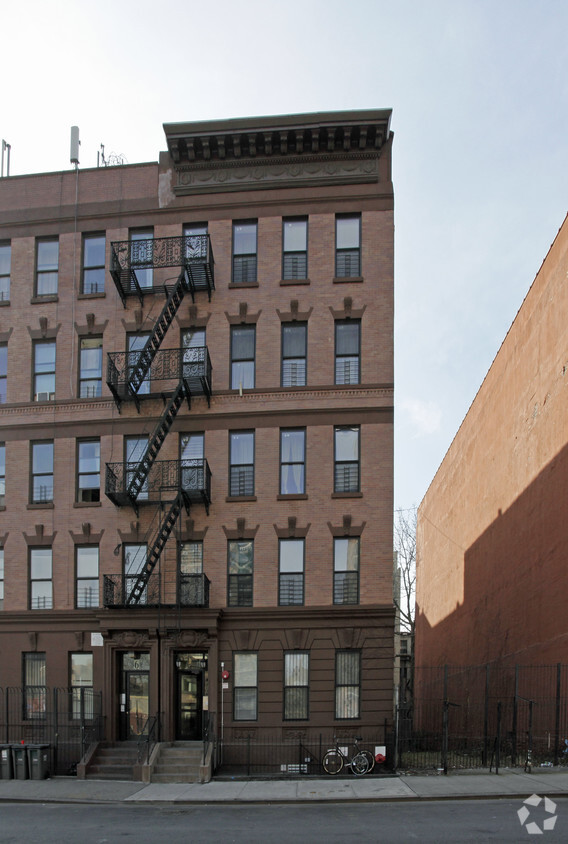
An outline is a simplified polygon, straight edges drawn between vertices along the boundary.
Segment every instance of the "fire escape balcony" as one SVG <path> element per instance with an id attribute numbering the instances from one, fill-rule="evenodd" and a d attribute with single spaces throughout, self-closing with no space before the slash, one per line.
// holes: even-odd
<path id="1" fill-rule="evenodd" d="M 103 581 L 103 605 L 108 608 L 146 608 L 151 607 L 202 608 L 209 608 L 209 597 L 210 581 L 204 573 L 192 574 L 179 574 L 168 577 L 159 572 L 155 572 L 149 576 L 142 592 L 137 602 L 133 604 L 130 599 L 138 575 L 105 575 Z"/>
<path id="2" fill-rule="evenodd" d="M 180 492 L 184 493 L 184 498 L 191 503 L 204 505 L 208 514 L 211 501 L 211 472 L 206 459 L 185 459 L 181 460 L 154 461 L 137 496 L 133 497 L 131 490 L 132 480 L 140 464 L 134 462 L 106 463 L 105 494 L 116 506 L 133 506 L 137 509 L 142 504 L 160 504 L 174 500 Z"/>
<path id="3" fill-rule="evenodd" d="M 144 378 L 137 390 L 133 392 L 132 381 L 133 375 L 139 368 L 144 350 L 108 353 L 106 382 L 118 405 L 125 400 L 133 400 L 138 404 L 140 400 L 161 397 L 171 394 L 182 380 L 192 396 L 205 396 L 209 405 L 212 393 L 212 366 L 207 346 L 175 349 L 160 349 L 154 352 L 153 357 Z"/>
<path id="4" fill-rule="evenodd" d="M 111 253 L 110 272 L 124 307 L 128 297 L 137 296 L 142 304 L 145 295 L 164 291 L 169 292 L 167 285 L 154 283 L 154 273 L 149 271 L 170 268 L 180 268 L 180 278 L 183 277 L 184 283 L 193 300 L 196 292 L 206 291 L 210 300 L 214 287 L 214 260 L 209 234 L 121 241 L 111 242 Z"/>

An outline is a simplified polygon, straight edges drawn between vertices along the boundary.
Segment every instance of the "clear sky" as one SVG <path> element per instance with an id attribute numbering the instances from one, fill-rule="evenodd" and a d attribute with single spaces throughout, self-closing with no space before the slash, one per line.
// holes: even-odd
<path id="1" fill-rule="evenodd" d="M 69 168 L 70 126 L 80 126 L 82 167 L 95 167 L 101 142 L 107 154 L 122 153 L 128 162 L 155 161 L 165 145 L 162 123 L 282 113 L 391 107 L 393 112 L 396 225 L 396 414 L 395 507 L 408 508 L 420 502 L 567 212 L 568 187 L 568 0 L 286 0 L 218 0 L 211 2 L 168 0 L 30 0 L 1 5 L 0 136 L 11 144 L 11 175 Z"/>

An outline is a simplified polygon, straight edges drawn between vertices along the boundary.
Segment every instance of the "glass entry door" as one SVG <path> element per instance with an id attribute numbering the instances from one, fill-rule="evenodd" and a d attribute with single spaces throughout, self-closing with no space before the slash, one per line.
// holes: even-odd
<path id="1" fill-rule="evenodd" d="M 149 714 L 149 653 L 130 652 L 122 654 L 121 686 L 120 701 L 120 735 L 122 740 L 137 740 L 145 731 Z"/>
<path id="2" fill-rule="evenodd" d="M 183 741 L 201 741 L 203 737 L 204 708 L 207 709 L 207 655 L 203 653 L 178 653 L 175 660 L 176 676 L 176 739 Z"/>

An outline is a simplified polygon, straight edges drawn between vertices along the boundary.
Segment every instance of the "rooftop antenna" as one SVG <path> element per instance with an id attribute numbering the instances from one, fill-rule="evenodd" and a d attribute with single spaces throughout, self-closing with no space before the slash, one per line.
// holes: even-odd
<path id="1" fill-rule="evenodd" d="M 7 151 L 7 171 L 6 176 L 10 176 L 10 157 L 11 145 L 7 143 L 3 138 L 2 141 L 1 166 L 1 172 L 0 177 L 4 178 L 4 162 L 5 154 Z"/>
<path id="2" fill-rule="evenodd" d="M 70 154 L 70 162 L 75 165 L 75 169 L 78 169 L 79 161 L 79 148 L 80 144 L 79 135 L 79 126 L 72 126 L 71 129 Z"/>

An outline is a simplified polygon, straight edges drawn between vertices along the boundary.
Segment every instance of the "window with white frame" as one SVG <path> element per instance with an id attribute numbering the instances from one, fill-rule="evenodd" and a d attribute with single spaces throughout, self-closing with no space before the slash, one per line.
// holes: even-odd
<path id="1" fill-rule="evenodd" d="M 308 222 L 307 218 L 288 218 L 283 220 L 283 255 L 282 278 L 286 280 L 307 279 L 307 238 Z"/>
<path id="2" fill-rule="evenodd" d="M 361 215 L 355 215 L 337 215 L 336 220 L 336 259 L 335 273 L 337 278 L 361 277 Z"/>
<path id="3" fill-rule="evenodd" d="M 306 433 L 305 429 L 281 429 L 280 434 L 280 495 L 297 495 L 305 493 L 305 447 Z"/>
<path id="4" fill-rule="evenodd" d="M 100 502 L 100 440 L 86 440 L 77 442 L 77 501 L 87 503 Z"/>
<path id="5" fill-rule="evenodd" d="M 235 721 L 257 720 L 258 714 L 258 655 L 254 652 L 236 652 L 233 656 L 234 686 L 233 716 Z"/>
<path id="6" fill-rule="evenodd" d="M 71 717 L 74 719 L 85 719 L 90 720 L 94 717 L 93 696 L 93 653 L 70 653 L 70 683 L 72 694 L 72 706 Z"/>
<path id="7" fill-rule="evenodd" d="M 103 293 L 105 286 L 105 234 L 85 234 L 83 237 L 83 273 L 82 292 L 86 294 Z"/>
<path id="8" fill-rule="evenodd" d="M 52 579 L 53 569 L 51 548 L 42 547 L 30 549 L 30 609 L 35 610 L 41 610 L 52 609 L 53 605 L 53 583 Z"/>
<path id="9" fill-rule="evenodd" d="M 281 387 L 288 387 L 305 386 L 307 382 L 307 323 L 282 323 L 282 356 Z"/>
<path id="10" fill-rule="evenodd" d="M 359 551 L 360 543 L 359 538 L 334 538 L 334 571 L 333 594 L 334 604 L 357 604 L 359 600 Z"/>
<path id="11" fill-rule="evenodd" d="M 359 426 L 339 426 L 334 429 L 334 493 L 359 492 L 360 488 Z"/>
<path id="12" fill-rule="evenodd" d="M 348 651 L 336 651 L 335 670 L 335 719 L 356 719 L 360 717 L 360 671 L 361 655 L 359 651 L 352 650 Z"/>
<path id="13" fill-rule="evenodd" d="M 40 441 L 31 444 L 31 462 L 32 466 L 31 481 L 30 500 L 32 504 L 48 503 L 53 502 L 53 498 L 54 478 L 53 474 L 54 460 L 54 446 L 53 441 Z"/>
<path id="14" fill-rule="evenodd" d="M 302 605 L 304 601 L 304 539 L 279 539 L 279 605 Z"/>
<path id="15" fill-rule="evenodd" d="M 231 389 L 253 389 L 255 385 L 255 361 L 256 325 L 231 326 Z"/>
<path id="16" fill-rule="evenodd" d="M 38 240 L 36 243 L 36 296 L 41 296 L 56 295 L 58 290 L 59 239 L 57 237 Z"/>
<path id="17" fill-rule="evenodd" d="M 100 397 L 102 393 L 102 372 L 103 350 L 103 338 L 99 336 L 95 337 L 88 336 L 80 339 L 79 363 L 80 367 L 79 382 L 79 396 L 82 398 L 89 398 Z"/>
<path id="18" fill-rule="evenodd" d="M 284 701 L 283 714 L 284 720 L 307 720 L 309 716 L 309 652 L 284 652 Z"/>
<path id="19" fill-rule="evenodd" d="M 242 606 L 253 606 L 253 577 L 254 555 L 254 540 L 230 540 L 228 544 L 228 590 L 227 603 L 229 607 Z"/>
<path id="20" fill-rule="evenodd" d="M 335 324 L 335 384 L 358 384 L 360 380 L 360 320 L 338 320 Z"/>
<path id="21" fill-rule="evenodd" d="M 230 497 L 249 496 L 254 496 L 255 486 L 254 460 L 255 456 L 255 434 L 251 431 L 241 431 L 237 432 L 230 432 L 230 468 L 229 493 Z"/>
<path id="22" fill-rule="evenodd" d="M 232 280 L 233 284 L 257 283 L 257 221 L 235 221 L 233 225 L 233 265 Z"/>
<path id="23" fill-rule="evenodd" d="M 88 546 L 78 546 L 76 549 L 76 608 L 99 607 L 99 547 L 95 545 Z"/>
<path id="24" fill-rule="evenodd" d="M 55 341 L 48 341 L 35 341 L 33 345 L 34 359 L 34 384 L 33 388 L 34 396 L 34 401 L 53 401 L 55 398 L 55 377 L 56 355 L 56 345 Z"/>

